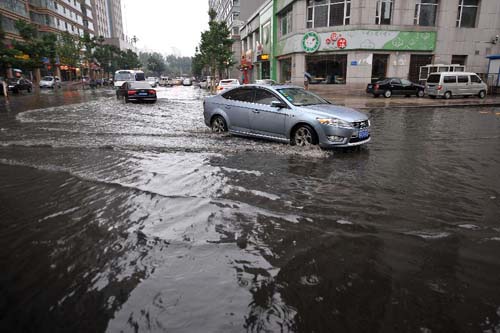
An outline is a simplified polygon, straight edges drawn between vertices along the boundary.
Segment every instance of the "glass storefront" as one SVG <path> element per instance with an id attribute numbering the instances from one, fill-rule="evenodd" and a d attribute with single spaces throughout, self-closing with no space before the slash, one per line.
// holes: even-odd
<path id="1" fill-rule="evenodd" d="M 306 56 L 306 71 L 311 75 L 310 84 L 346 84 L 347 64 L 347 54 L 335 54 L 333 55 L 322 55 Z"/>
<path id="2" fill-rule="evenodd" d="M 389 61 L 389 55 L 387 54 L 373 54 L 372 68 L 371 81 L 372 83 L 381 80 L 385 78 L 387 74 L 387 70 Z"/>
<path id="3" fill-rule="evenodd" d="M 271 78 L 270 67 L 270 62 L 268 61 L 264 61 L 266 62 L 262 62 L 261 65 L 262 70 L 261 73 L 261 79 L 269 79 Z"/>
<path id="4" fill-rule="evenodd" d="M 280 67 L 280 80 L 279 78 L 280 83 L 284 83 L 291 82 L 291 67 L 292 61 L 291 63 L 291 58 L 285 58 L 287 59 L 282 59 L 279 61 Z"/>

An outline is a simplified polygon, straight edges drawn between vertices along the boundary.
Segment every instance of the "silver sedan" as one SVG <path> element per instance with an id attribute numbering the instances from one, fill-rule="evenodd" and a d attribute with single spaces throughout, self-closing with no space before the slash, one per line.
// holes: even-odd
<path id="1" fill-rule="evenodd" d="M 335 105 L 324 99 L 299 87 L 288 86 L 244 85 L 227 91 L 222 94 L 206 98 L 204 102 L 204 115 L 205 123 L 215 132 L 229 132 L 236 135 L 249 136 L 292 143 L 292 145 L 305 146 L 318 144 L 323 148 L 346 147 L 361 145 L 370 141 L 370 122 L 367 115 L 353 109 Z"/>

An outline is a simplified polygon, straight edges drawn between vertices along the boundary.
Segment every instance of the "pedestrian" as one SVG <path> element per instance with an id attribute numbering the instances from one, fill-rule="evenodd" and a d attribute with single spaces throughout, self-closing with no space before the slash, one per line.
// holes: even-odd
<path id="1" fill-rule="evenodd" d="M 6 79 L 2 78 L 0 78 L 0 82 L 1 88 L 5 97 L 6 104 L 7 103 L 9 102 L 8 89 L 8 85 Z"/>
<path id="2" fill-rule="evenodd" d="M 312 76 L 306 71 L 304 73 L 304 86 L 305 90 L 308 90 L 310 79 L 311 81 Z"/>

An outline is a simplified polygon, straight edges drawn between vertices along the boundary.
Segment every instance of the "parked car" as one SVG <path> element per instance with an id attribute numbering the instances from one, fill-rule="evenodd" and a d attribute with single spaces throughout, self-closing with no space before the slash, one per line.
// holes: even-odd
<path id="1" fill-rule="evenodd" d="M 183 80 L 182 85 L 185 86 L 191 86 L 192 84 L 192 80 L 188 78 L 187 78 Z"/>
<path id="2" fill-rule="evenodd" d="M 229 89 L 240 85 L 239 81 L 236 79 L 223 79 L 225 80 L 220 80 L 218 85 L 217 88 L 217 93 L 219 94 Z"/>
<path id="3" fill-rule="evenodd" d="M 8 88 L 8 90 L 13 92 L 14 93 L 19 93 L 19 92 L 24 90 L 28 92 L 31 92 L 33 87 L 32 83 L 28 80 L 23 78 L 11 78 L 7 80 Z"/>
<path id="4" fill-rule="evenodd" d="M 221 94 L 206 98 L 204 102 L 204 116 L 205 124 L 211 128 L 213 132 L 228 132 L 239 135 L 255 137 L 285 142 L 300 146 L 318 145 L 324 148 L 345 147 L 361 145 L 370 141 L 370 121 L 367 115 L 353 109 L 332 104 L 328 101 L 302 88 L 283 85 L 274 86 L 266 85 L 243 85 L 226 91 Z"/>
<path id="5" fill-rule="evenodd" d="M 208 87 L 208 83 L 206 79 L 202 79 L 199 83 L 199 87 L 205 89 L 209 88 Z"/>
<path id="6" fill-rule="evenodd" d="M 57 81 L 57 85 L 60 89 L 61 85 L 60 82 L 60 78 L 56 76 L 44 76 L 39 83 L 39 87 L 42 88 L 54 88 L 54 85 Z"/>
<path id="7" fill-rule="evenodd" d="M 120 87 L 116 92 L 117 99 L 123 98 L 125 101 L 125 103 L 134 102 L 148 102 L 152 103 L 156 102 L 157 98 L 156 90 L 151 87 L 150 83 L 143 81 L 132 81 L 123 83 Z"/>
<path id="8" fill-rule="evenodd" d="M 487 93 L 487 86 L 476 73 L 464 72 L 442 72 L 438 73 L 433 73 L 429 75 L 426 84 L 426 93 L 432 98 L 441 97 L 448 99 L 454 96 L 477 96 L 480 98 L 485 98 Z"/>
<path id="9" fill-rule="evenodd" d="M 152 88 L 156 88 L 157 84 L 156 78 L 154 77 L 147 77 L 146 81 L 150 84 Z"/>
<path id="10" fill-rule="evenodd" d="M 274 85 L 277 83 L 273 80 L 269 79 L 262 79 L 260 80 L 256 80 L 255 83 L 257 84 L 270 85 Z"/>
<path id="11" fill-rule="evenodd" d="M 374 97 L 378 97 L 382 95 L 387 98 L 389 98 L 393 95 L 399 95 L 410 96 L 414 95 L 418 97 L 423 97 L 425 94 L 425 86 L 417 84 L 405 79 L 395 78 L 387 78 L 367 85 L 366 92 L 374 95 Z"/>

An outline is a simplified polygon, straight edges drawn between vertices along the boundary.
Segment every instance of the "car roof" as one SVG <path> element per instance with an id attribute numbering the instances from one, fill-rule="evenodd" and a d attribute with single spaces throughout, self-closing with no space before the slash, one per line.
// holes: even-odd
<path id="1" fill-rule="evenodd" d="M 151 88 L 150 84 L 145 81 L 130 81 L 130 87 L 133 88 Z"/>
<path id="2" fill-rule="evenodd" d="M 442 75 L 440 74 L 447 75 L 477 75 L 477 73 L 469 72 L 460 72 L 456 71 L 458 72 L 436 72 L 429 74 L 431 75 L 435 74 L 438 75 Z"/>

